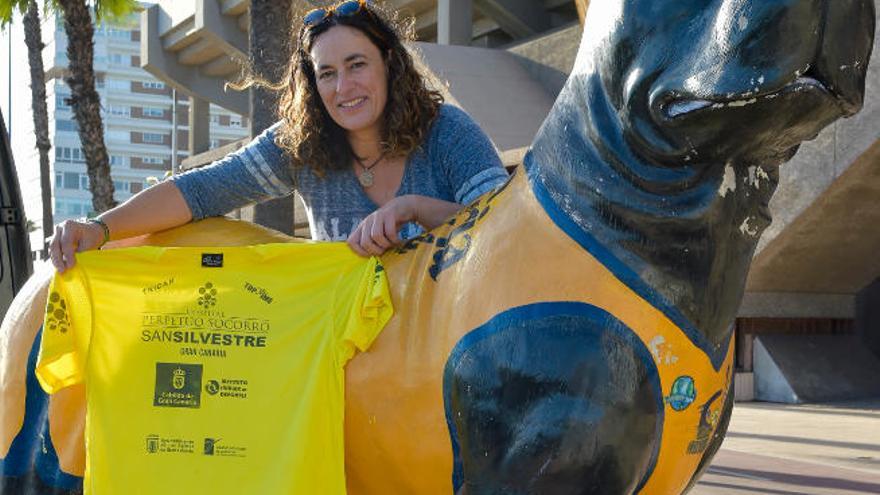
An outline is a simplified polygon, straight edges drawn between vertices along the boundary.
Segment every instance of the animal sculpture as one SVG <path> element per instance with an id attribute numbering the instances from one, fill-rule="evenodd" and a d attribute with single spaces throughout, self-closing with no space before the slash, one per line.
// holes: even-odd
<path id="1" fill-rule="evenodd" d="M 723 441 L 732 406 L 733 322 L 757 239 L 769 223 L 768 203 L 777 184 L 778 167 L 830 122 L 855 113 L 862 105 L 867 65 L 873 42 L 875 14 L 872 0 L 605 0 L 591 5 L 578 58 L 571 76 L 535 140 L 523 166 L 505 186 L 478 199 L 445 224 L 383 257 L 398 311 L 370 351 L 353 358 L 346 371 L 346 461 L 349 492 L 355 494 L 672 494 L 688 492 Z M 43 451 L 57 452 L 56 465 L 81 466 L 81 431 L 76 428 L 82 402 L 54 398 Z M 258 228 L 213 221 L 142 241 L 160 244 L 273 240 Z M 30 290 L 16 306 L 21 314 L 40 300 L 39 290 Z M 39 457 L 25 468 L 39 473 Z M 30 430 L 22 434 L 33 445 L 36 433 Z"/>

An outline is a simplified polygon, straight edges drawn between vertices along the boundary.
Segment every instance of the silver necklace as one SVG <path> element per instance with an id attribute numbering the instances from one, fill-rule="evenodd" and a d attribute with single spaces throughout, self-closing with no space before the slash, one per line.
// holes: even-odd
<path id="1" fill-rule="evenodd" d="M 368 188 L 373 186 L 375 177 L 372 169 L 385 157 L 385 153 L 382 153 L 373 163 L 368 166 L 364 165 L 363 161 L 359 157 L 355 156 L 356 162 L 360 165 L 363 170 L 361 174 L 358 177 L 359 182 L 364 188 Z"/>

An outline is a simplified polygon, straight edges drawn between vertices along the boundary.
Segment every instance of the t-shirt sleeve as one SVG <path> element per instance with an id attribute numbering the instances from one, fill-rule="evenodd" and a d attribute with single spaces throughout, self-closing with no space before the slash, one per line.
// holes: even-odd
<path id="1" fill-rule="evenodd" d="M 451 105 L 442 105 L 440 116 L 435 124 L 434 134 L 433 152 L 445 171 L 453 192 L 455 203 L 468 204 L 483 194 L 503 184 L 509 177 L 491 140 L 474 120 L 462 110 Z"/>
<path id="2" fill-rule="evenodd" d="M 290 194 L 294 188 L 288 165 L 289 161 L 285 153 L 275 142 L 275 134 L 281 124 L 280 121 L 265 131 L 241 149 L 210 165 L 175 176 L 170 179 L 177 186 L 190 209 L 195 221 L 207 217 L 223 215 L 241 207 Z"/>
<path id="3" fill-rule="evenodd" d="M 35 370 L 36 376 L 43 389 L 50 394 L 83 381 L 85 372 L 85 363 L 92 331 L 91 314 L 92 310 L 85 286 L 84 273 L 78 265 L 62 274 L 56 274 L 50 284 L 42 333 L 40 351 Z"/>
<path id="4" fill-rule="evenodd" d="M 358 351 L 367 351 L 393 314 L 393 307 L 386 275 L 384 267 L 376 257 L 359 264 L 356 268 L 341 276 L 337 284 L 334 300 L 335 329 L 340 351 L 340 362 L 345 363 Z"/>

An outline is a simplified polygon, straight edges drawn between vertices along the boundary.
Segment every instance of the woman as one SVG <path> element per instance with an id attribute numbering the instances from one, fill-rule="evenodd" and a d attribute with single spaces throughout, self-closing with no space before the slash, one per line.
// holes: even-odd
<path id="1" fill-rule="evenodd" d="M 221 215 L 248 204 L 299 192 L 304 199 L 313 240 L 345 240 L 360 256 L 378 255 L 405 239 L 436 227 L 466 204 L 508 178 L 490 141 L 466 113 L 445 103 L 438 92 L 430 90 L 405 47 L 401 29 L 382 8 L 362 0 L 350 0 L 329 9 L 316 9 L 305 15 L 285 82 L 277 88 L 281 91 L 280 121 L 239 151 L 207 167 L 182 174 L 139 193 L 125 203 L 87 222 L 67 221 L 57 226 L 49 251 L 54 265 L 62 272 L 74 264 L 74 252 L 98 248 L 109 239 L 119 239 L 167 229 L 204 217 Z"/>

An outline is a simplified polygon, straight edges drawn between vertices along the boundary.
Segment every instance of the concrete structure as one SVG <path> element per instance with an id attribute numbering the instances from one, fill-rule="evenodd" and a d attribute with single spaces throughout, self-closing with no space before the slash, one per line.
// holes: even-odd
<path id="1" fill-rule="evenodd" d="M 870 67 L 865 108 L 859 115 L 826 128 L 815 140 L 804 144 L 796 157 L 782 168 L 779 190 L 770 206 L 775 220 L 760 242 L 738 320 L 737 365 L 742 374 L 737 385 L 737 397 L 748 398 L 755 395 L 751 383 L 763 383 L 758 369 L 753 372 L 755 336 L 780 333 L 802 335 L 807 333 L 843 336 L 854 334 L 856 294 L 880 276 L 880 259 L 873 255 L 880 247 L 880 209 L 876 205 L 880 187 L 880 62 Z M 478 121 L 494 141 L 507 165 L 517 166 L 572 67 L 581 35 L 574 1 L 389 0 L 402 15 L 414 15 L 416 31 L 423 42 L 416 47 L 449 101 L 462 107 Z M 235 61 L 246 57 L 247 0 L 196 0 L 189 5 L 164 0 L 144 14 L 143 63 L 148 70 L 194 96 L 231 108 L 244 108 L 238 97 L 220 91 L 228 78 L 237 73 Z M 518 25 L 517 17 L 535 21 Z M 445 46 L 431 41 L 469 46 Z M 782 376 L 796 370 L 781 369 Z M 862 334 L 877 335 L 877 329 Z"/>

